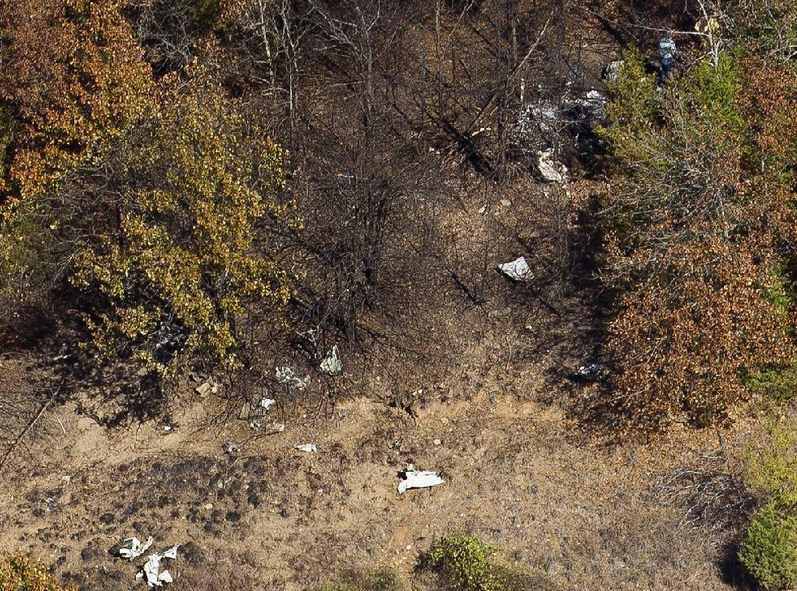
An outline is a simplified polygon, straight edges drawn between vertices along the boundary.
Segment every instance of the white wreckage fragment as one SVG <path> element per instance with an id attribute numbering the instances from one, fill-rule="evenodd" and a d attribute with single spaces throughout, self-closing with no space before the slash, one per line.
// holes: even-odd
<path id="1" fill-rule="evenodd" d="M 154 538 L 150 536 L 143 544 L 137 537 L 126 538 L 122 542 L 118 552 L 120 557 L 130 560 L 137 558 L 145 553 L 147 549 L 151 546 L 154 541 Z"/>
<path id="2" fill-rule="evenodd" d="M 533 278 L 533 275 L 524 256 L 520 256 L 519 258 L 507 263 L 497 265 L 497 268 L 508 277 L 516 281 L 527 281 Z"/>
<path id="3" fill-rule="evenodd" d="M 161 570 L 161 561 L 164 559 L 176 559 L 178 546 L 176 545 L 162 553 L 156 553 L 149 556 L 147 561 L 140 572 L 136 576 L 137 580 L 145 580 L 150 588 L 155 587 L 161 587 L 166 583 L 173 583 L 173 578 L 169 570 Z"/>
<path id="4" fill-rule="evenodd" d="M 603 69 L 601 76 L 604 79 L 611 81 L 616 81 L 621 73 L 625 67 L 625 62 L 622 60 L 615 60 L 606 65 Z"/>
<path id="5" fill-rule="evenodd" d="M 429 471 L 412 471 L 408 470 L 404 472 L 405 479 L 400 482 L 398 486 L 398 493 L 403 494 L 406 490 L 416 488 L 429 488 L 446 482 L 435 472 Z"/>
<path id="6" fill-rule="evenodd" d="M 554 183 L 563 183 L 566 179 L 567 167 L 560 163 L 553 161 L 551 151 L 539 152 L 538 158 L 537 167 L 541 177 L 544 181 Z"/>
<path id="7" fill-rule="evenodd" d="M 291 367 L 285 366 L 283 367 L 277 367 L 275 370 L 275 375 L 278 382 L 284 386 L 289 387 L 287 388 L 293 387 L 299 390 L 304 390 L 309 385 L 310 377 L 308 374 L 305 378 L 299 378 Z"/>
<path id="8" fill-rule="evenodd" d="M 306 444 L 296 445 L 295 448 L 300 451 L 308 453 L 317 453 L 317 448 L 316 444 L 308 443 Z"/>
<path id="9" fill-rule="evenodd" d="M 256 405 L 248 401 L 245 401 L 240 409 L 238 418 L 241 420 L 247 420 L 264 416 L 277 404 L 277 400 L 263 396 Z"/>
<path id="10" fill-rule="evenodd" d="M 335 376 L 341 374 L 343 370 L 343 364 L 338 345 L 334 345 L 331 351 L 321 363 L 320 368 L 322 372 L 331 376 Z"/>
<path id="11" fill-rule="evenodd" d="M 272 435 L 276 434 L 281 433 L 285 430 L 285 425 L 281 423 L 271 423 L 264 425 L 260 423 L 260 421 L 254 420 L 249 423 L 250 429 L 254 430 L 258 430 L 262 429 L 262 435 Z"/>

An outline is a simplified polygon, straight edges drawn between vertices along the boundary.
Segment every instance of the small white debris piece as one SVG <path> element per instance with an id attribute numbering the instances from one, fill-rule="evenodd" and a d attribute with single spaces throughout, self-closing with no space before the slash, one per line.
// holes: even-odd
<path id="1" fill-rule="evenodd" d="M 606 65 L 603 70 L 601 78 L 612 81 L 616 81 L 621 73 L 625 67 L 625 62 L 622 60 L 615 60 Z"/>
<path id="2" fill-rule="evenodd" d="M 251 429 L 256 430 L 263 428 L 262 434 L 267 435 L 271 435 L 280 433 L 284 431 L 285 425 L 281 423 L 273 423 L 265 425 L 265 428 L 259 421 L 255 420 L 251 421 L 249 425 Z"/>
<path id="3" fill-rule="evenodd" d="M 411 471 L 409 470 L 405 472 L 405 479 L 401 481 L 398 487 L 398 493 L 403 494 L 406 490 L 414 488 L 426 488 L 438 485 L 445 482 L 436 472 L 428 471 Z"/>
<path id="4" fill-rule="evenodd" d="M 199 394 L 202 399 L 208 396 L 208 394 L 218 394 L 221 388 L 221 384 L 211 377 L 209 377 L 198 386 L 194 389 L 197 394 Z"/>
<path id="5" fill-rule="evenodd" d="M 508 277 L 516 281 L 527 281 L 533 278 L 533 275 L 524 256 L 521 256 L 513 261 L 497 265 L 498 269 Z"/>
<path id="6" fill-rule="evenodd" d="M 144 554 L 154 541 L 154 539 L 151 535 L 144 544 L 136 537 L 127 538 L 123 540 L 119 550 L 119 556 L 127 559 L 132 560 Z"/>
<path id="7" fill-rule="evenodd" d="M 334 345 L 332 349 L 321 363 L 320 368 L 322 372 L 332 376 L 339 375 L 343 370 L 343 366 L 338 345 Z"/>
<path id="8" fill-rule="evenodd" d="M 276 401 L 277 400 L 265 397 L 260 400 L 259 404 L 261 408 L 262 408 L 266 411 L 270 410 L 275 404 L 276 406 Z"/>
<path id="9" fill-rule="evenodd" d="M 547 182 L 558 183 L 562 183 L 565 181 L 565 177 L 567 170 L 566 166 L 560 163 L 554 162 L 550 151 L 545 151 L 538 154 L 537 168 L 543 180 Z"/>
<path id="10" fill-rule="evenodd" d="M 315 453 L 317 452 L 317 448 L 316 444 L 308 443 L 306 444 L 296 445 L 295 448 L 297 450 L 309 453 Z"/>
<path id="11" fill-rule="evenodd" d="M 589 90 L 584 99 L 575 100 L 575 104 L 581 107 L 584 111 L 583 117 L 590 119 L 600 119 L 604 117 L 606 103 L 607 105 L 608 99 L 603 94 L 596 90 Z"/>
<path id="12" fill-rule="evenodd" d="M 234 454 L 240 451 L 240 449 L 238 445 L 231 441 L 224 442 L 223 449 L 224 453 L 229 454 Z"/>
<path id="13" fill-rule="evenodd" d="M 299 378 L 291 367 L 286 366 L 284 367 L 277 367 L 275 370 L 276 379 L 281 384 L 288 387 L 293 387 L 299 390 L 304 390 L 309 385 L 310 379 L 309 375 L 304 378 Z"/>
<path id="14" fill-rule="evenodd" d="M 147 561 L 140 572 L 136 575 L 136 579 L 145 579 L 149 588 L 156 587 L 162 587 L 164 583 L 173 583 L 173 578 L 168 570 L 160 571 L 162 559 L 176 559 L 179 546 L 175 545 L 162 553 L 157 553 L 149 555 Z"/>
<path id="15" fill-rule="evenodd" d="M 281 423 L 273 423 L 266 426 L 263 432 L 264 435 L 269 435 L 281 433 L 285 430 L 285 425 Z"/>

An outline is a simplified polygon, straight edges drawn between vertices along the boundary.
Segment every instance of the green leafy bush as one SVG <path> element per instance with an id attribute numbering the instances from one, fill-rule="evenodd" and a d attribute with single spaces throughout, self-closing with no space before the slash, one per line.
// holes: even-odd
<path id="1" fill-rule="evenodd" d="M 61 587 L 42 564 L 29 557 L 14 555 L 3 555 L 0 559 L 0 591 L 68 591 Z"/>
<path id="2" fill-rule="evenodd" d="M 700 61 L 686 78 L 686 90 L 695 109 L 703 118 L 708 118 L 714 123 L 735 131 L 743 130 L 745 122 L 737 108 L 735 97 L 741 86 L 741 74 L 739 65 L 739 56 L 734 52 L 720 54 L 716 68 L 708 61 Z"/>
<path id="3" fill-rule="evenodd" d="M 425 558 L 426 563 L 439 574 L 441 586 L 435 590 L 478 591 L 553 591 L 557 588 L 546 575 L 508 563 L 502 562 L 496 559 L 499 548 L 484 543 L 472 535 L 445 536 L 433 545 Z"/>
<path id="4" fill-rule="evenodd" d="M 739 553 L 739 559 L 760 587 L 768 591 L 790 588 L 797 580 L 797 517 L 775 500 L 771 500 L 756 513 L 749 525 Z"/>
<path id="5" fill-rule="evenodd" d="M 773 423 L 768 426 L 769 439 L 763 449 L 758 450 L 748 459 L 747 474 L 747 482 L 750 487 L 764 494 L 767 498 L 776 499 L 781 506 L 797 506 L 797 457 L 794 450 L 797 445 L 797 435 L 792 428 L 782 423 Z"/>
<path id="6" fill-rule="evenodd" d="M 789 588 L 797 581 L 797 483 L 797 458 L 794 453 L 797 442 L 797 434 L 789 424 L 779 422 L 768 425 L 768 439 L 763 448 L 758 450 L 748 461 L 747 484 L 762 494 L 769 500 L 756 513 L 750 523 L 739 551 L 739 559 L 760 587 L 768 591 Z"/>
<path id="7" fill-rule="evenodd" d="M 491 563 L 490 558 L 496 551 L 496 547 L 485 544 L 473 536 L 467 535 L 460 536 L 446 536 L 433 545 L 427 557 L 429 565 L 439 570 L 450 583 L 451 588 L 472 591 L 503 591 L 506 587 L 498 569 Z"/>
<path id="8" fill-rule="evenodd" d="M 752 373 L 745 377 L 745 384 L 754 392 L 763 394 L 769 399 L 782 403 L 787 402 L 793 399 L 797 393 L 797 365 L 785 366 L 787 367 L 772 368 Z"/>

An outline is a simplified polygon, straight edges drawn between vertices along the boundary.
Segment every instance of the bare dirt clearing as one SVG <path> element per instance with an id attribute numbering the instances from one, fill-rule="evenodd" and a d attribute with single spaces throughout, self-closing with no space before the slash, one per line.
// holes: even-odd
<path id="1" fill-rule="evenodd" d="M 55 566 L 58 575 L 87 589 L 129 589 L 141 585 L 132 580 L 138 566 L 110 556 L 107 550 L 126 536 L 156 536 L 156 546 L 184 545 L 173 573 L 178 577 L 172 589 L 312 589 L 344 567 L 381 565 L 394 567 L 409 580 L 418 557 L 439 535 L 470 531 L 515 553 L 518 560 L 547 571 L 567 589 L 722 589 L 719 540 L 701 531 L 677 527 L 685 507 L 665 504 L 652 488 L 667 472 L 695 461 L 696 454 L 716 448 L 716 435 L 674 434 L 658 446 L 627 445 L 622 449 L 587 440 L 558 408 L 483 390 L 468 392 L 470 401 L 433 402 L 418 412 L 418 424 L 404 413 L 366 399 L 351 400 L 340 407 L 346 417 L 323 420 L 296 420 L 281 434 L 253 439 L 242 422 L 217 430 L 207 424 L 210 415 L 197 404 L 175 419 L 179 427 L 165 435 L 161 424 L 150 423 L 107 431 L 66 405 L 46 421 L 48 457 L 8 472 L 1 501 L 0 546 L 30 553 Z M 397 494 L 398 472 L 408 460 L 421 469 L 440 470 L 448 482 L 433 489 Z M 231 438 L 243 447 L 237 456 L 224 455 L 221 444 Z M 318 454 L 301 453 L 292 446 L 312 441 L 318 444 Z"/>

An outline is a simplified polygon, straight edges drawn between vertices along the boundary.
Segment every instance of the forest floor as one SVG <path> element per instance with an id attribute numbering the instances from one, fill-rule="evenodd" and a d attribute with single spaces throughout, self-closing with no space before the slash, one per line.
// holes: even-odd
<path id="1" fill-rule="evenodd" d="M 143 559 L 127 563 L 108 552 L 126 536 L 154 537 L 156 550 L 180 543 L 171 590 L 316 589 L 346 568 L 392 567 L 411 585 L 419 557 L 442 534 L 470 532 L 505 549 L 516 560 L 548 574 L 564 590 L 715 590 L 736 588 L 732 530 L 715 520 L 734 503 L 735 464 L 758 429 L 755 421 L 740 417 L 732 431 L 676 429 L 650 442 L 616 441 L 606 429 L 592 429 L 574 410 L 591 389 L 572 384 L 564 377 L 592 355 L 590 310 L 581 296 L 546 297 L 549 292 L 521 291 L 491 268 L 534 242 L 534 236 L 522 236 L 528 218 L 547 194 L 516 192 L 507 206 L 504 198 L 474 198 L 446 222 L 461 260 L 491 266 L 479 288 L 482 304 L 470 303 L 455 283 L 412 303 L 416 322 L 433 343 L 427 359 L 432 366 L 445 359 L 439 372 L 422 372 L 398 355 L 393 362 L 346 358 L 347 394 L 314 409 L 280 403 L 273 416 L 287 425 L 283 433 L 266 436 L 250 429 L 246 421 L 222 420 L 227 402 L 218 396 L 198 397 L 187 379 L 178 391 L 170 417 L 128 421 L 109 428 L 101 419 L 114 402 L 96 403 L 88 392 L 48 409 L 3 469 L 0 502 L 0 549 L 30 553 L 53 567 L 59 578 L 86 591 L 146 588 L 133 579 Z M 0 359 L 5 384 L 24 390 L 41 368 L 34 357 L 24 354 Z M 439 471 L 446 482 L 432 489 L 397 493 L 398 473 L 410 461 L 419 469 Z M 712 518 L 687 524 L 690 507 Z M 318 453 L 303 453 L 293 446 L 315 442 Z M 234 441 L 241 450 L 228 456 L 222 449 L 225 442 Z M 428 389 L 408 402 L 396 394 Z M 712 499 L 704 491 L 727 491 Z M 572 192 L 591 190 L 575 183 Z M 534 271 L 540 262 L 530 255 Z"/>

